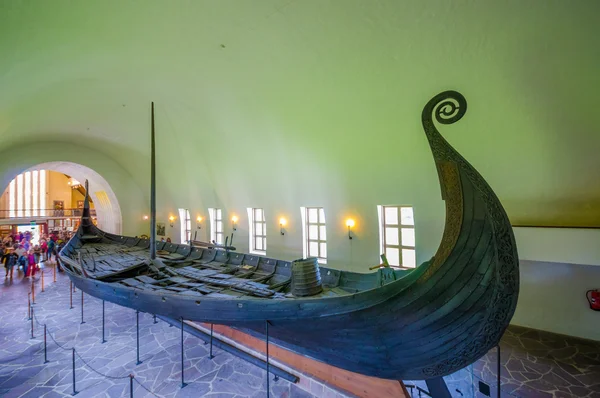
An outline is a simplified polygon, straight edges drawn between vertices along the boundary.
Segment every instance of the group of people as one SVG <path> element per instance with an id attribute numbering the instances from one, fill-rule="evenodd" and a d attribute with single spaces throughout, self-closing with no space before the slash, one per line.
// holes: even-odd
<path id="1" fill-rule="evenodd" d="M 32 278 L 40 267 L 40 262 L 51 262 L 56 261 L 57 254 L 70 237 L 68 234 L 60 234 L 55 231 L 50 234 L 45 234 L 34 244 L 32 234 L 29 232 L 12 234 L 5 238 L 0 245 L 0 259 L 6 270 L 5 279 L 13 279 L 14 269 L 17 268 L 19 273 L 22 272 L 25 278 Z M 59 273 L 63 271 L 58 264 Z"/>

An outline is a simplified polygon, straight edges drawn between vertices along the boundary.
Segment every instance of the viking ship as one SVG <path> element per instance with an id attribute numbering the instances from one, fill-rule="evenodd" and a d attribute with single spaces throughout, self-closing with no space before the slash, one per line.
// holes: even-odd
<path id="1" fill-rule="evenodd" d="M 301 354 L 343 369 L 381 378 L 400 380 L 438 379 L 472 363 L 498 344 L 515 311 L 519 288 L 518 256 L 511 225 L 498 198 L 483 178 L 441 135 L 436 126 L 453 124 L 465 115 L 467 102 L 459 92 L 446 91 L 430 99 L 422 113 L 422 123 L 436 166 L 446 211 L 445 227 L 439 248 L 432 258 L 410 271 L 382 267 L 371 273 L 358 273 L 319 266 L 314 258 L 289 261 L 236 252 L 225 247 L 156 242 L 153 219 L 150 239 L 121 236 L 102 231 L 91 223 L 88 195 L 78 230 L 61 251 L 59 261 L 76 287 L 95 297 L 143 312 L 179 319 L 227 325 L 258 335 L 263 335 L 267 324 L 270 341 Z M 154 186 L 154 127 L 152 133 L 152 190 Z M 153 192 L 151 210 L 155 218 L 155 196 Z"/>

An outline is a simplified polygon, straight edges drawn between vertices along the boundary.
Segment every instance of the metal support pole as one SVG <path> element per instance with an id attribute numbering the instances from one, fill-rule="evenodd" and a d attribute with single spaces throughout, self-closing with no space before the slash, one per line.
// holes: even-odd
<path id="1" fill-rule="evenodd" d="M 58 267 L 54 266 L 53 269 L 53 282 L 56 282 L 56 268 Z"/>
<path id="2" fill-rule="evenodd" d="M 34 337 L 34 309 L 32 305 L 30 312 L 31 310 L 31 339 L 35 338 Z"/>
<path id="3" fill-rule="evenodd" d="M 75 308 L 73 306 L 73 289 L 72 287 L 73 283 L 71 280 L 70 285 L 70 309 L 71 309 Z"/>
<path id="4" fill-rule="evenodd" d="M 209 359 L 213 359 L 214 358 L 213 351 L 213 325 L 211 322 L 211 327 L 210 344 L 210 352 Z"/>
<path id="5" fill-rule="evenodd" d="M 82 289 L 81 294 L 81 324 L 83 324 L 85 323 L 84 318 L 84 293 Z"/>
<path id="6" fill-rule="evenodd" d="M 76 390 L 75 368 L 75 349 L 73 346 L 72 351 L 72 369 L 73 387 L 73 391 L 72 395 L 74 396 L 78 394 L 78 393 Z"/>
<path id="7" fill-rule="evenodd" d="M 183 388 L 188 385 L 184 382 L 184 320 L 182 316 L 181 321 L 181 388 Z"/>
<path id="8" fill-rule="evenodd" d="M 31 313 L 31 292 L 28 292 L 28 320 L 30 320 L 32 318 Z"/>
<path id="9" fill-rule="evenodd" d="M 154 314 L 153 317 L 153 323 L 156 324 L 158 323 L 156 319 L 156 314 Z"/>
<path id="10" fill-rule="evenodd" d="M 42 267 L 41 272 L 41 291 L 44 292 L 44 270 Z"/>
<path id="11" fill-rule="evenodd" d="M 31 288 L 32 298 L 32 304 L 35 304 L 35 289 L 34 280 L 32 276 Z"/>
<path id="12" fill-rule="evenodd" d="M 501 395 L 501 353 L 500 346 L 498 343 L 497 350 L 497 396 L 500 397 Z"/>
<path id="13" fill-rule="evenodd" d="M 131 373 L 129 376 L 130 380 L 130 397 L 133 398 L 133 381 L 134 377 Z"/>
<path id="14" fill-rule="evenodd" d="M 265 323 L 266 337 L 266 365 L 267 385 L 266 387 L 267 391 L 267 398 L 271 397 L 270 396 L 270 387 L 269 380 L 270 382 L 269 375 L 269 322 L 268 319 Z"/>
<path id="15" fill-rule="evenodd" d="M 49 362 L 47 359 L 47 336 L 46 338 L 47 328 L 45 323 L 44 326 L 44 363 L 48 363 Z"/>
<path id="16" fill-rule="evenodd" d="M 137 346 L 137 361 L 136 365 L 138 365 L 142 363 L 142 361 L 140 361 L 140 357 L 139 352 L 140 354 L 139 341 L 139 311 L 136 310 L 136 328 Z"/>
<path id="17" fill-rule="evenodd" d="M 101 342 L 102 344 L 106 343 L 105 336 L 105 302 L 103 299 L 102 304 L 102 342 Z"/>

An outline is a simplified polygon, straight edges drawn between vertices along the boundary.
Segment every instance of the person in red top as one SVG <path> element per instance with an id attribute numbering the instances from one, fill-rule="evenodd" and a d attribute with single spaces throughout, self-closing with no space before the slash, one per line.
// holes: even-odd
<path id="1" fill-rule="evenodd" d="M 30 249 L 27 255 L 28 268 L 27 271 L 27 277 L 32 277 L 35 275 L 36 269 L 36 261 L 34 251 L 33 249 Z"/>

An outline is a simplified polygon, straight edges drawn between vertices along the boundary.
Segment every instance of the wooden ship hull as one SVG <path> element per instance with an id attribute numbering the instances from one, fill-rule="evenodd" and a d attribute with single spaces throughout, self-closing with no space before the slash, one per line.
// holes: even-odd
<path id="1" fill-rule="evenodd" d="M 422 112 L 422 121 L 435 161 L 446 206 L 446 225 L 440 246 L 433 258 L 411 271 L 382 268 L 373 273 L 363 274 L 319 267 L 311 260 L 291 262 L 214 248 L 158 242 L 106 233 L 91 224 L 87 197 L 80 229 L 61 251 L 58 258 L 76 287 L 95 297 L 144 312 L 175 318 L 233 326 L 262 337 L 267 323 L 270 341 L 306 356 L 354 372 L 387 379 L 432 379 L 450 374 L 472 363 L 497 345 L 515 310 L 519 288 L 518 256 L 510 223 L 500 201 L 479 173 L 443 139 L 433 123 L 434 115 L 439 124 L 452 124 L 466 113 L 466 100 L 458 92 L 446 91 L 430 100 Z M 159 254 L 159 259 L 151 259 L 154 243 Z"/>

